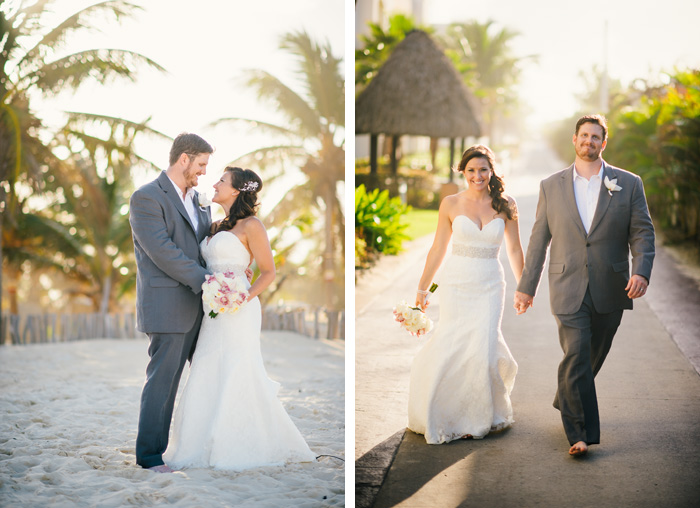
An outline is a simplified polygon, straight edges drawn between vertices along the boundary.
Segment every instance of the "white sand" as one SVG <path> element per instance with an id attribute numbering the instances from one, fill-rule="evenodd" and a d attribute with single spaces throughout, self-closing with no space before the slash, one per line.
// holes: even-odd
<path id="1" fill-rule="evenodd" d="M 215 507 L 242 506 L 269 507 L 299 507 L 344 506 L 344 462 L 334 458 L 320 458 L 317 462 L 234 472 L 194 469 L 168 474 L 157 474 L 136 466 L 134 450 L 140 397 L 147 361 L 147 340 L 96 340 L 57 344 L 0 347 L 0 506 L 45 507 L 113 507 L 136 506 Z M 344 458 L 344 353 L 342 345 L 310 339 L 293 333 L 264 331 L 263 336 L 263 353 L 269 376 L 282 384 L 279 396 L 315 455 L 327 454 Z"/>

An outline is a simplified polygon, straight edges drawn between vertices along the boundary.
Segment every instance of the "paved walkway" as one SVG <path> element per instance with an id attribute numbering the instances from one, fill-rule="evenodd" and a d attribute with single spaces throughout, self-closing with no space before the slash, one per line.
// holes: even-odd
<path id="1" fill-rule="evenodd" d="M 386 258 L 356 285 L 356 426 L 356 507 L 498 507 L 559 506 L 580 507 L 679 507 L 700 505 L 700 455 L 695 448 L 700 440 L 700 290 L 682 275 L 671 257 L 660 249 L 648 296 L 636 302 L 634 311 L 626 312 L 611 351 L 596 381 L 601 414 L 602 444 L 593 446 L 587 458 L 576 460 L 567 455 L 568 446 L 557 411 L 550 406 L 556 386 L 556 369 L 561 356 L 554 319 L 551 315 L 545 275 L 533 307 L 524 316 L 516 316 L 510 305 L 515 283 L 504 254 L 501 260 L 506 271 L 507 295 L 502 331 L 520 367 L 512 397 L 516 423 L 509 431 L 478 441 L 460 441 L 438 446 L 426 445 L 422 436 L 405 431 L 410 361 L 426 339 L 417 339 L 400 330 L 391 318 L 391 309 L 398 300 L 412 298 L 432 237 L 412 241 L 407 252 L 395 258 Z M 522 166 L 531 170 L 532 176 L 506 175 L 520 207 L 523 243 L 526 247 L 537 198 L 532 182 L 564 166 L 551 155 L 534 149 L 525 151 Z M 428 312 L 435 320 L 439 313 L 439 289 Z"/>

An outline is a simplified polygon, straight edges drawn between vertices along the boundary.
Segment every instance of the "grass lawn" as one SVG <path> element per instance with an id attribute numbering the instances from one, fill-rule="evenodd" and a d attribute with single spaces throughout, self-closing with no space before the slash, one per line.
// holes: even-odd
<path id="1" fill-rule="evenodd" d="M 433 234 L 437 228 L 438 214 L 438 210 L 428 210 L 414 209 L 402 217 L 402 222 L 408 224 L 409 226 L 405 231 L 408 236 L 412 239 L 416 239 L 429 234 Z"/>

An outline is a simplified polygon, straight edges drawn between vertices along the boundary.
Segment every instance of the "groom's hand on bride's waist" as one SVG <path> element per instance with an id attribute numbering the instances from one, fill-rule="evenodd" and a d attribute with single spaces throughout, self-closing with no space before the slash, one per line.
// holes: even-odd
<path id="1" fill-rule="evenodd" d="M 246 268 L 245 273 L 246 276 L 249 283 L 253 282 L 252 281 L 253 276 L 253 272 L 250 268 Z"/>
<path id="2" fill-rule="evenodd" d="M 514 298 L 514 307 L 518 315 L 522 314 L 526 312 L 528 308 L 533 306 L 533 296 L 517 291 L 515 291 Z"/>

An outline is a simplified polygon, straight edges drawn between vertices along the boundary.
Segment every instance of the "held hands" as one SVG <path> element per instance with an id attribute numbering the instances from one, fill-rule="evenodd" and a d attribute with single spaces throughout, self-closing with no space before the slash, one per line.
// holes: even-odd
<path id="1" fill-rule="evenodd" d="M 646 292 L 648 286 L 648 282 L 646 278 L 640 275 L 634 274 L 636 275 L 632 275 L 625 289 L 628 293 L 627 294 L 630 299 L 635 299 L 644 296 Z"/>
<path id="2" fill-rule="evenodd" d="M 528 307 L 533 307 L 533 296 L 517 291 L 515 291 L 514 300 L 514 306 L 517 315 L 523 314 L 527 311 Z"/>

